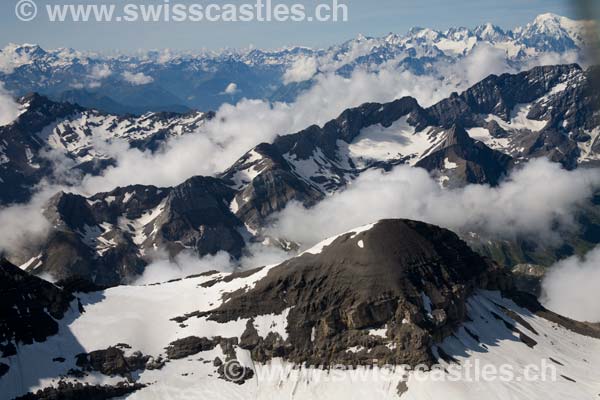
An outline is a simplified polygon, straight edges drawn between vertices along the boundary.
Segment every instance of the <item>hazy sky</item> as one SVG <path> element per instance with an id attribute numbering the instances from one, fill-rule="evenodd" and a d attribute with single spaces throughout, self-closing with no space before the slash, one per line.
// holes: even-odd
<path id="1" fill-rule="evenodd" d="M 77 49 L 102 51 L 113 50 L 130 51 L 140 49 L 170 48 L 184 50 L 204 48 L 208 49 L 257 47 L 272 48 L 287 45 L 304 45 L 314 47 L 325 47 L 354 37 L 360 33 L 372 36 L 380 36 L 390 32 L 405 33 L 410 27 L 421 26 L 442 29 L 452 26 L 472 27 L 485 22 L 491 22 L 505 28 L 511 28 L 527 23 L 540 13 L 551 12 L 571 17 L 578 17 L 577 11 L 571 6 L 572 0 L 347 0 L 350 22 L 326 23 L 172 23 L 53 23 L 36 20 L 29 22 L 20 22 L 15 15 L 16 0 L 3 0 L 0 4 L 0 47 L 10 43 L 35 43 L 47 48 L 70 47 Z M 40 14 L 45 13 L 45 5 L 66 3 L 95 4 L 109 3 L 121 5 L 130 2 L 140 4 L 149 3 L 160 4 L 161 0 L 36 0 Z M 220 4 L 242 2 L 238 0 L 171 0 L 171 5 L 177 2 L 188 4 L 193 2 L 203 4 L 210 1 Z M 294 0 L 312 8 L 317 1 L 311 0 Z M 281 0 L 282 3 L 293 3 L 289 0 Z M 245 0 L 246 4 L 256 0 Z M 331 0 L 318 0 L 324 3 Z"/>

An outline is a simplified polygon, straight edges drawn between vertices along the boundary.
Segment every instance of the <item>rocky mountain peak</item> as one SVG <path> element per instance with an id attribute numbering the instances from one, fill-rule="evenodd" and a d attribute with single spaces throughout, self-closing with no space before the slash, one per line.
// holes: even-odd
<path id="1" fill-rule="evenodd" d="M 252 330 L 245 332 L 246 344 L 243 335 L 241 346 L 250 349 L 259 361 L 277 354 L 298 363 L 371 363 L 375 361 L 399 363 L 432 362 L 432 357 L 428 350 L 434 339 L 443 337 L 465 318 L 465 300 L 477 287 L 495 287 L 502 282 L 497 267 L 470 250 L 453 232 L 426 224 L 407 220 L 383 220 L 369 226 L 362 227 L 328 240 L 303 254 L 269 270 L 265 277 L 247 292 L 235 293 L 222 305 L 211 312 L 205 313 L 211 319 L 222 322 L 274 313 L 279 314 L 288 309 L 288 340 L 283 344 L 278 340 L 253 340 Z M 347 348 L 363 345 L 379 340 L 378 351 L 357 355 L 347 352 Z M 373 337 L 372 330 L 381 330 L 378 338 Z"/>

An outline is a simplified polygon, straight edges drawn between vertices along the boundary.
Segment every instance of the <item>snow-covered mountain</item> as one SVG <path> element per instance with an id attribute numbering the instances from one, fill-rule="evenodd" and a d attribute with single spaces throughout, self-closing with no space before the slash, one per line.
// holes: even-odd
<path id="1" fill-rule="evenodd" d="M 19 118 L 9 125 L 0 127 L 0 204 L 26 201 L 39 182 L 44 179 L 51 181 L 55 180 L 59 163 L 63 169 L 65 161 L 71 170 L 69 173 L 96 174 L 115 162 L 108 146 L 119 144 L 142 150 L 155 151 L 170 138 L 192 133 L 213 117 L 214 113 L 190 112 L 185 114 L 163 113 L 148 113 L 141 116 L 120 116 L 102 113 L 96 110 L 86 109 L 70 103 L 55 103 L 36 93 L 17 99 L 21 109 Z M 63 162 L 57 163 L 55 157 L 63 158 Z"/>
<path id="2" fill-rule="evenodd" d="M 9 45 L 0 52 L 0 80 L 18 96 L 37 91 L 54 99 L 76 102 L 82 106 L 119 114 L 128 112 L 142 114 L 148 111 L 183 111 L 187 109 L 216 110 L 221 104 L 247 98 L 293 101 L 297 94 L 311 86 L 314 74 L 331 72 L 347 76 L 357 69 L 376 71 L 381 68 L 393 66 L 398 71 L 407 70 L 419 75 L 443 76 L 449 66 L 483 47 L 496 50 L 514 70 L 522 70 L 544 63 L 544 59 L 561 57 L 576 62 L 585 62 L 584 49 L 595 42 L 594 22 L 577 21 L 551 14 L 543 14 L 524 27 L 505 30 L 491 24 L 484 24 L 473 29 L 453 28 L 446 31 L 438 31 L 426 28 L 413 28 L 405 35 L 392 34 L 379 38 L 360 36 L 354 39 L 327 49 L 314 49 L 299 47 L 270 51 L 257 49 L 242 51 L 204 52 L 198 53 L 156 52 L 127 56 L 104 56 L 67 49 L 45 50 L 36 45 Z"/>
<path id="3" fill-rule="evenodd" d="M 600 391 L 596 371 L 599 365 L 600 331 L 596 325 L 572 321 L 542 308 L 533 297 L 515 291 L 510 275 L 472 251 L 452 232 L 415 221 L 385 220 L 338 235 L 281 264 L 230 274 L 212 271 L 184 279 L 146 286 L 122 286 L 102 291 L 76 281 L 55 286 L 2 261 L 0 286 L 5 294 L 0 309 L 6 317 L 0 328 L 0 399 L 10 399 L 30 393 L 29 398 L 200 398 L 222 399 L 253 398 L 331 399 L 376 397 L 390 399 L 448 398 L 453 400 L 479 399 L 482 392 L 492 399 L 521 398 L 537 399 L 592 398 Z M 501 377 L 484 378 L 470 374 L 491 367 L 502 368 Z M 440 365 L 435 372 L 409 372 L 418 365 Z M 470 365 L 476 368 L 455 378 L 449 372 Z M 544 369 L 535 380 L 525 371 L 532 366 Z"/>

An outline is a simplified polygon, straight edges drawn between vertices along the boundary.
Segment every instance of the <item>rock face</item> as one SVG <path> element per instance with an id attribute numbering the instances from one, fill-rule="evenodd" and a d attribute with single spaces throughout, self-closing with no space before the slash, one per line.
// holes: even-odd
<path id="1" fill-rule="evenodd" d="M 211 340 L 206 338 L 201 338 L 192 336 L 172 342 L 166 350 L 166 353 L 169 359 L 181 359 L 200 352 L 214 349 L 220 343 L 220 338 L 215 338 Z"/>
<path id="2" fill-rule="evenodd" d="M 305 362 L 315 365 L 342 363 L 359 364 L 385 363 L 414 365 L 433 362 L 433 357 L 429 350 L 433 342 L 446 336 L 465 319 L 465 300 L 476 287 L 502 287 L 507 281 L 496 267 L 472 251 L 454 233 L 426 224 L 404 220 L 383 220 L 363 232 L 352 232 L 339 236 L 321 250 L 309 251 L 274 268 L 250 291 L 233 295 L 221 306 L 208 314 L 210 319 L 222 322 L 268 314 L 279 314 L 289 308 L 286 340 L 274 332 L 265 339 L 258 337 L 250 324 L 244 334 L 240 346 L 251 350 L 255 360 L 263 362 L 273 357 L 282 357 L 297 363 Z"/>
<path id="3" fill-rule="evenodd" d="M 135 186 L 120 188 L 108 193 L 101 193 L 89 198 L 67 193 L 57 194 L 49 203 L 46 209 L 46 215 L 53 227 L 44 246 L 36 256 L 25 266 L 36 273 L 49 273 L 57 279 L 79 277 L 100 285 L 115 285 L 133 280 L 142 273 L 149 257 L 159 248 L 167 251 L 172 258 L 184 249 L 192 250 L 200 256 L 225 251 L 239 258 L 245 244 L 242 235 L 244 224 L 228 209 L 235 192 L 216 178 L 195 177 L 174 188 L 158 188 L 150 186 Z"/>
<path id="4" fill-rule="evenodd" d="M 63 318 L 71 303 L 75 298 L 70 294 L 50 283 L 24 272 L 17 267 L 2 259 L 0 263 L 0 291 L 2 295 L 2 301 L 0 305 L 0 356 L 7 357 L 16 354 L 16 346 L 22 344 L 28 344 L 45 341 L 47 337 L 54 335 L 58 332 L 58 325 L 56 321 Z"/>
<path id="5" fill-rule="evenodd" d="M 464 182 L 497 185 L 512 165 L 512 157 L 491 149 L 484 144 L 471 138 L 463 128 L 454 124 L 447 132 L 444 141 L 439 150 L 435 150 L 415 164 L 429 171 L 441 171 L 445 173 L 444 177 L 453 182 Z"/>
<path id="6" fill-rule="evenodd" d="M 519 264 L 512 269 L 512 272 L 516 289 L 522 292 L 531 294 L 538 298 L 541 293 L 541 283 L 547 270 L 543 266 L 528 264 Z"/>

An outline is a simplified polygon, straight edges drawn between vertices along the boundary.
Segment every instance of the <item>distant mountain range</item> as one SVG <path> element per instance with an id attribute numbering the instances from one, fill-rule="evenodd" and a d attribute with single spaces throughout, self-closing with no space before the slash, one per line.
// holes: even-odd
<path id="1" fill-rule="evenodd" d="M 90 54 L 69 49 L 45 50 L 36 45 L 9 45 L 0 51 L 0 80 L 19 97 L 31 92 L 37 92 L 57 101 L 67 101 L 114 114 L 142 114 L 149 111 L 167 111 L 184 112 L 190 109 L 215 110 L 222 104 L 248 98 L 290 102 L 300 93 L 310 87 L 316 74 L 328 72 L 348 76 L 358 68 L 373 71 L 390 66 L 397 70 L 406 70 L 418 75 L 442 76 L 446 68 L 483 47 L 497 50 L 513 70 L 520 71 L 542 63 L 541 59 L 569 54 L 572 62 L 582 62 L 585 58 L 584 49 L 596 41 L 594 22 L 577 21 L 551 14 L 543 14 L 525 26 L 506 31 L 489 23 L 472 29 L 453 28 L 443 32 L 424 28 L 413 28 L 405 35 L 391 34 L 381 38 L 360 37 L 327 49 L 291 48 L 272 51 L 259 50 L 227 51 L 216 53 L 193 53 L 149 52 L 143 55 L 110 57 Z"/>

